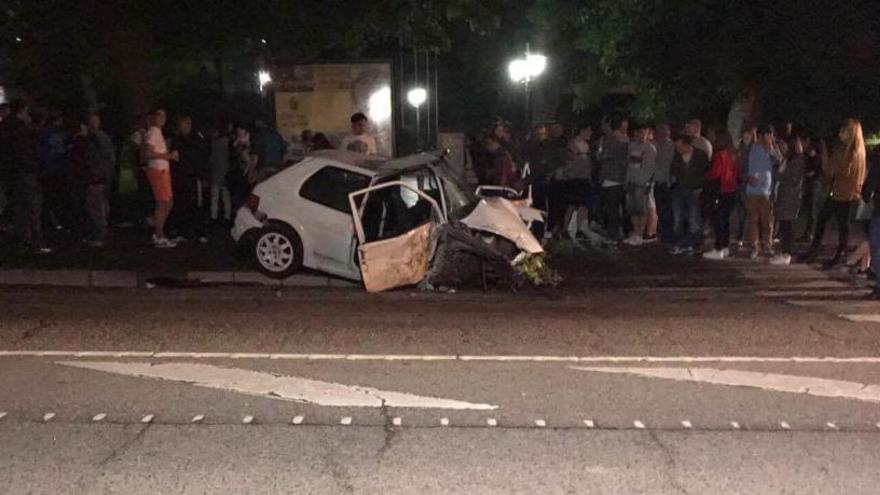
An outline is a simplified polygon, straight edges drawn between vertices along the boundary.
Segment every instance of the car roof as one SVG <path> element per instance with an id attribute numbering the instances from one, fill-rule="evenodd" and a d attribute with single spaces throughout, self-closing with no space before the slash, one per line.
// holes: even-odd
<path id="1" fill-rule="evenodd" d="M 323 158 L 335 161 L 355 167 L 362 168 L 373 172 L 377 175 L 381 175 L 399 172 L 399 171 L 432 163 L 439 159 L 439 154 L 424 152 L 393 159 L 343 150 L 330 149 L 311 152 L 308 156 Z"/>

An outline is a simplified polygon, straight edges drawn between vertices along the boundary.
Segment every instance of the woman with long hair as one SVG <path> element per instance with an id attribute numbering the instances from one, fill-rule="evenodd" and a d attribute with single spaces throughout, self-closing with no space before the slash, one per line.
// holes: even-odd
<path id="1" fill-rule="evenodd" d="M 851 210 L 861 197 L 861 190 L 866 174 L 866 156 L 865 143 L 860 122 L 853 117 L 844 122 L 839 132 L 840 148 L 832 155 L 825 173 L 831 191 L 820 212 L 816 224 L 816 229 L 810 249 L 802 258 L 805 263 L 813 262 L 817 257 L 827 222 L 833 216 L 836 220 L 838 228 L 838 246 L 834 258 L 827 263 L 825 267 L 832 267 L 842 261 L 845 257 L 849 239 L 849 218 Z"/>

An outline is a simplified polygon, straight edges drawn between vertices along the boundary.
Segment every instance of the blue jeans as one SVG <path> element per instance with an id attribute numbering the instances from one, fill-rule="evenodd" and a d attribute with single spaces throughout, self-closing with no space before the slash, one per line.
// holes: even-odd
<path id="1" fill-rule="evenodd" d="M 701 211 L 701 205 L 699 193 L 681 188 L 675 188 L 672 192 L 674 222 L 676 239 L 676 245 L 681 248 L 697 248 L 702 245 L 703 225 Z"/>
<path id="2" fill-rule="evenodd" d="M 880 292 L 880 215 L 874 215 L 870 221 L 869 230 L 869 244 L 871 256 L 871 268 L 875 275 L 876 282 L 875 291 Z"/>

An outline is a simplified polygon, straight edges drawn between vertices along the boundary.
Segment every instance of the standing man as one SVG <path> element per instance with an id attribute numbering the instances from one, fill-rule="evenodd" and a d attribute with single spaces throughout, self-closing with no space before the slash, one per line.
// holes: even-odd
<path id="1" fill-rule="evenodd" d="M 778 165 L 781 161 L 781 155 L 775 145 L 773 129 L 768 125 L 763 125 L 757 130 L 758 142 L 750 148 L 748 164 L 746 192 L 747 225 L 746 238 L 746 244 L 751 247 L 751 258 L 755 259 L 760 255 L 759 246 L 763 248 L 767 257 L 772 257 L 773 222 L 771 197 L 774 164 Z"/>
<path id="2" fill-rule="evenodd" d="M 626 208 L 626 197 L 624 186 L 627 174 L 629 156 L 628 119 L 616 118 L 611 121 L 611 133 L 603 136 L 599 158 L 602 202 L 607 218 L 607 232 L 610 239 L 615 242 L 619 242 L 623 235 L 623 218 Z"/>
<path id="3" fill-rule="evenodd" d="M 173 198 L 171 176 L 171 161 L 177 161 L 180 155 L 175 151 L 169 152 L 167 144 L 162 132 L 167 120 L 166 112 L 162 109 L 157 109 L 150 113 L 150 125 L 145 138 L 145 149 L 148 162 L 147 176 L 151 186 L 156 204 L 153 221 L 154 232 L 152 238 L 153 245 L 158 248 L 174 248 L 177 244 L 166 237 L 164 228 L 173 206 L 172 199 Z"/>
<path id="4" fill-rule="evenodd" d="M 17 236 L 24 246 L 33 249 L 38 255 L 52 252 L 45 243 L 42 230 L 42 207 L 43 197 L 40 179 L 38 145 L 37 135 L 31 126 L 31 115 L 26 104 L 21 100 L 11 103 L 12 114 L 3 121 L 4 158 L 11 171 L 11 177 L 14 184 L 14 204 L 15 228 Z"/>
<path id="5" fill-rule="evenodd" d="M 177 119 L 176 132 L 171 141 L 171 149 L 178 154 L 178 160 L 171 171 L 172 187 L 173 195 L 176 201 L 176 207 L 172 213 L 169 223 L 182 236 L 174 240 L 179 241 L 198 238 L 200 242 L 207 242 L 203 226 L 204 218 L 199 206 L 199 192 L 198 181 L 199 171 L 206 167 L 208 158 L 207 151 L 204 141 L 199 134 L 193 132 L 193 123 L 191 117 L 187 115 L 182 115 Z"/>
<path id="6" fill-rule="evenodd" d="M 706 152 L 694 146 L 692 137 L 688 134 L 675 138 L 676 153 L 671 166 L 673 212 L 676 238 L 676 244 L 672 251 L 673 255 L 693 255 L 697 247 L 701 246 L 703 229 L 700 198 L 704 183 L 704 178 L 709 168 L 710 162 Z"/>
<path id="7" fill-rule="evenodd" d="M 671 138 L 671 130 L 669 125 L 661 124 L 656 127 L 656 134 L 654 144 L 657 151 L 657 155 L 654 178 L 655 182 L 654 191 L 658 218 L 659 236 L 662 243 L 670 247 L 675 243 L 674 220 L 671 192 L 671 165 L 676 153 L 675 144 Z"/>
<path id="8" fill-rule="evenodd" d="M 98 157 L 101 169 L 105 171 L 107 180 L 103 185 L 104 192 L 106 200 L 104 207 L 104 223 L 106 224 L 109 220 L 110 207 L 109 200 L 112 195 L 114 198 L 114 205 L 118 205 L 114 191 L 118 190 L 118 182 L 116 150 L 111 137 L 102 129 L 102 122 L 100 116 L 96 113 L 92 113 L 88 115 L 87 122 L 89 134 L 95 137 L 98 148 Z"/>
<path id="9" fill-rule="evenodd" d="M 702 136 L 702 124 L 699 119 L 693 118 L 685 125 L 686 134 L 692 138 L 692 146 L 705 152 L 709 160 L 712 160 L 713 150 L 713 145 L 709 140 Z"/>
<path id="10" fill-rule="evenodd" d="M 627 211 L 631 218 L 633 229 L 630 236 L 624 242 L 629 245 L 637 246 L 646 241 L 655 240 L 657 222 L 655 205 L 652 191 L 656 165 L 657 151 L 654 145 L 649 140 L 651 130 L 649 126 L 643 125 L 638 128 L 634 139 L 629 146 L 629 163 L 626 181 L 627 203 Z"/>
<path id="11" fill-rule="evenodd" d="M 365 114 L 358 112 L 350 117 L 352 132 L 344 137 L 340 146 L 340 149 L 359 152 L 369 155 L 374 155 L 378 154 L 376 138 L 367 132 L 368 123 L 368 119 Z"/>
<path id="12" fill-rule="evenodd" d="M 284 158 L 287 151 L 287 144 L 279 133 L 262 119 L 255 120 L 256 135 L 253 144 L 253 150 L 257 157 L 257 163 L 256 168 L 258 172 L 272 169 L 276 170 L 280 169 L 284 162 Z"/>

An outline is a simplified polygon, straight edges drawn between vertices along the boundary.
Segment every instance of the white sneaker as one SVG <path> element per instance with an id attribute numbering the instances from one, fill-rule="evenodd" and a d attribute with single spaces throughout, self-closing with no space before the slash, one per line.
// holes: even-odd
<path id="1" fill-rule="evenodd" d="M 770 259 L 769 263 L 773 265 L 790 265 L 791 261 L 791 256 L 786 254 L 779 254 Z"/>
<path id="2" fill-rule="evenodd" d="M 725 248 L 721 250 L 721 252 L 724 258 L 729 258 L 730 256 L 730 252 L 729 248 Z"/>
<path id="3" fill-rule="evenodd" d="M 155 248 L 172 248 L 176 247 L 177 243 L 164 237 L 158 237 L 153 233 L 152 242 Z"/>
<path id="4" fill-rule="evenodd" d="M 640 246 L 643 242 L 643 240 L 641 236 L 631 236 L 626 239 L 623 242 L 628 245 L 633 246 Z"/>
<path id="5" fill-rule="evenodd" d="M 702 258 L 710 260 L 722 260 L 726 258 L 724 250 L 713 250 L 702 253 Z"/>

